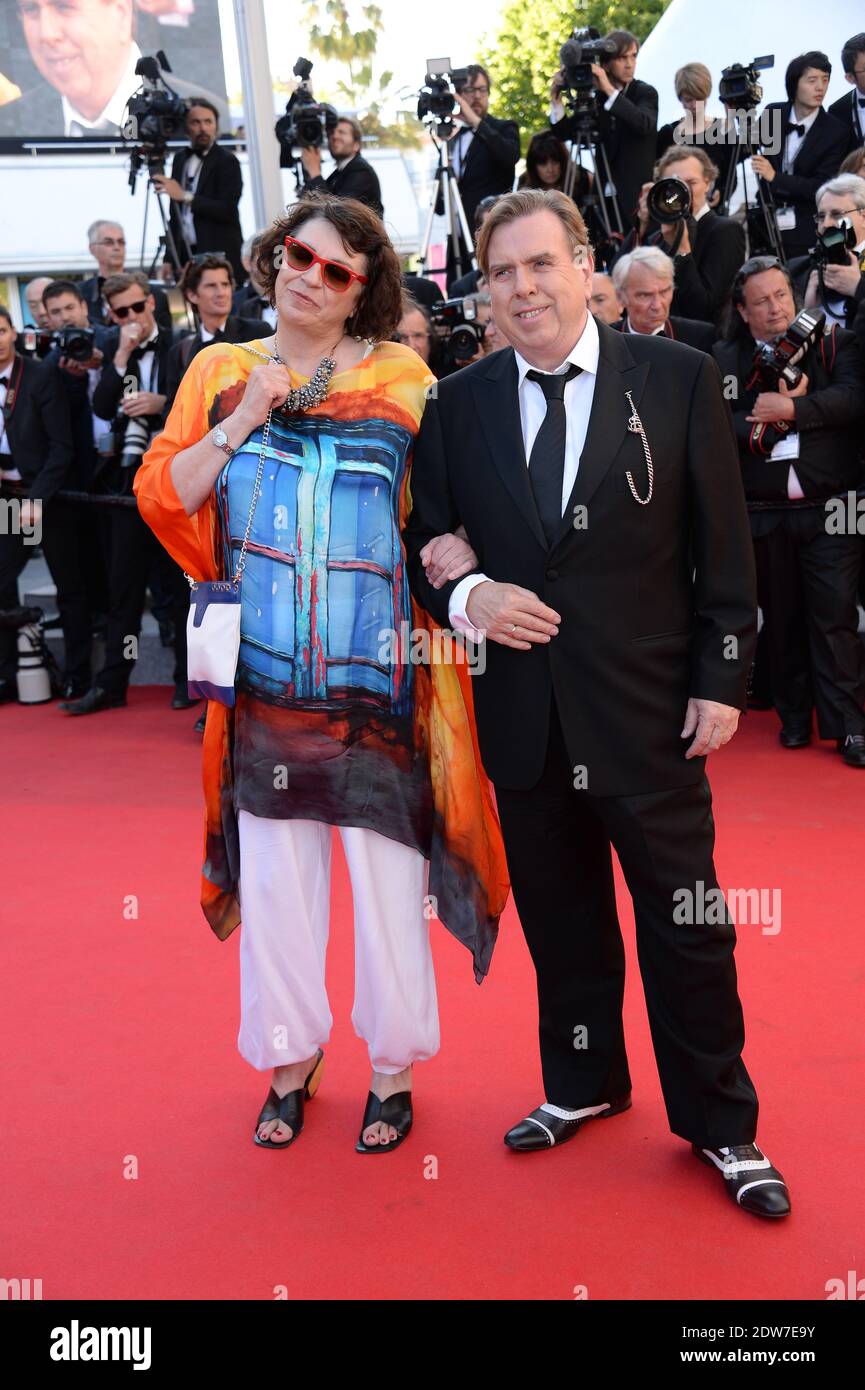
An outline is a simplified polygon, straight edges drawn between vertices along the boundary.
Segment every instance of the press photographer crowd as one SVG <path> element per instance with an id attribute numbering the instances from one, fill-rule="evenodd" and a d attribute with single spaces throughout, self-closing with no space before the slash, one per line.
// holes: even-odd
<path id="1" fill-rule="evenodd" d="M 716 80 L 696 59 L 670 75 L 683 115 L 658 128 L 658 91 L 639 79 L 639 41 L 627 31 L 582 30 L 562 44 L 560 70 L 550 74 L 548 125 L 521 147 L 519 125 L 499 110 L 484 66 L 430 62 L 417 108 L 439 158 L 418 268 L 406 272 L 398 335 L 441 379 L 507 346 L 474 252 L 476 237 L 497 198 L 515 188 L 558 189 L 573 199 L 585 221 L 595 261 L 590 309 L 618 332 L 674 339 L 716 359 L 736 437 L 755 554 L 762 625 L 748 696 L 752 707 L 777 711 L 781 746 L 797 750 L 816 736 L 833 742 L 846 765 L 865 769 L 865 646 L 858 630 L 865 566 L 865 32 L 850 37 L 838 56 L 810 50 L 786 62 L 786 101 L 763 104 L 760 77 L 775 55 L 729 65 Z M 87 279 L 36 277 L 26 288 L 31 325 L 18 332 L 10 311 L 0 304 L 0 703 L 57 699 L 68 717 L 125 705 L 147 602 L 174 656 L 172 710 L 205 707 L 187 693 L 188 580 L 139 515 L 132 491 L 136 468 L 163 426 L 193 357 L 212 341 L 254 342 L 273 333 L 277 315 L 255 259 L 264 228 L 244 238 L 239 211 L 243 180 L 237 156 L 220 141 L 220 111 L 207 97 L 173 95 L 154 59 L 141 60 L 142 94 L 132 100 L 132 179 L 144 168 L 164 217 L 164 262 L 149 271 L 129 265 L 125 229 L 93 208 L 87 239 L 96 271 Z M 294 168 L 298 199 L 324 192 L 360 201 L 388 220 L 359 120 L 314 99 L 308 61 L 294 67 L 300 82 L 276 128 L 283 166 Z M 21 605 L 22 570 L 40 546 L 53 580 L 64 649 L 62 668 L 50 656 L 40 611 Z M 435 212 L 446 219 L 445 268 L 433 272 L 428 257 Z M 850 89 L 827 109 L 825 101 L 833 65 L 839 63 Z M 312 253 L 298 239 L 285 251 L 295 269 L 313 264 Z M 185 131 L 188 141 L 164 173 L 167 142 Z M 103 641 L 100 669 L 93 670 L 94 636 Z M 334 167 L 322 176 L 325 147 Z"/>

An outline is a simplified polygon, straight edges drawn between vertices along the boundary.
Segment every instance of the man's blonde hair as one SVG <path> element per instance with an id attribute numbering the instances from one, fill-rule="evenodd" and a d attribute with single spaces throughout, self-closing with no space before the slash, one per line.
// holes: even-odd
<path id="1" fill-rule="evenodd" d="M 487 279 L 489 271 L 489 247 L 491 238 L 497 229 L 518 219 L 543 211 L 551 211 L 562 222 L 574 255 L 581 248 L 591 253 L 586 224 L 572 199 L 559 190 L 549 189 L 522 189 L 503 195 L 497 199 L 486 216 L 478 235 L 476 251 L 479 267 Z"/>

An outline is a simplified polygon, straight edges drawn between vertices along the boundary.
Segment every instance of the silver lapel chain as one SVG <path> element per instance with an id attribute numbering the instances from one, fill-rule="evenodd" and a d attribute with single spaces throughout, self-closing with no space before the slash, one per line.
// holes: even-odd
<path id="1" fill-rule="evenodd" d="M 628 421 L 628 431 L 639 434 L 645 457 L 649 483 L 648 495 L 644 498 L 640 497 L 635 487 L 631 472 L 627 470 L 626 475 L 630 490 L 635 500 L 641 505 L 646 505 L 651 501 L 653 493 L 653 478 L 654 472 L 650 448 L 643 425 L 632 398 L 631 390 L 625 392 L 632 413 Z"/>

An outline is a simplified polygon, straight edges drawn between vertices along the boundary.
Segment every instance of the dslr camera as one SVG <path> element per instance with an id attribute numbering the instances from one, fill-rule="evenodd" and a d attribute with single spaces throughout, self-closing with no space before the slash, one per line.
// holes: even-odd
<path id="1" fill-rule="evenodd" d="M 784 381 L 789 389 L 794 389 L 800 383 L 803 373 L 798 364 L 824 332 L 826 318 L 825 314 L 803 309 L 774 344 L 765 344 L 757 347 L 745 389 L 763 392 L 778 392 L 779 381 Z"/>
<path id="2" fill-rule="evenodd" d="M 439 338 L 446 364 L 451 370 L 455 370 L 473 359 L 481 346 L 487 326 L 477 320 L 477 304 L 471 296 L 438 301 L 430 307 L 430 314 L 434 328 Z"/>
<path id="3" fill-rule="evenodd" d="M 669 177 L 658 180 L 649 191 L 647 198 L 647 208 L 651 217 L 661 223 L 671 224 L 685 220 L 690 216 L 692 203 L 690 188 L 683 180 L 675 177 Z"/>
<path id="4" fill-rule="evenodd" d="M 22 354 L 40 359 L 47 356 L 55 347 L 59 347 L 61 356 L 80 362 L 90 361 L 94 353 L 95 334 L 93 328 L 80 328 L 70 325 L 58 330 L 43 330 L 27 328 L 19 335 L 19 343 Z"/>
<path id="5" fill-rule="evenodd" d="M 316 102 L 309 84 L 313 63 L 300 56 L 293 67 L 293 74 L 301 79 L 297 88 L 292 94 L 287 104 L 285 113 L 275 124 L 275 135 L 280 144 L 280 168 L 290 168 L 296 161 L 295 149 L 319 148 L 324 144 L 327 134 L 334 129 L 338 121 L 338 113 L 330 104 Z"/>
<path id="6" fill-rule="evenodd" d="M 856 246 L 856 236 L 854 228 L 845 219 L 839 225 L 826 227 L 823 231 L 817 233 L 815 246 L 811 249 L 811 257 L 815 265 L 822 270 L 827 265 L 848 266 L 848 253 Z"/>

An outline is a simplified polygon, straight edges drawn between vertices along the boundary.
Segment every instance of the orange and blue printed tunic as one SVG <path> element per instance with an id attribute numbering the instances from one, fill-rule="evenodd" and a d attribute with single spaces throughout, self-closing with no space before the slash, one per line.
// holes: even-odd
<path id="1" fill-rule="evenodd" d="M 264 817 L 302 819 L 369 828 L 420 851 L 430 861 L 430 909 L 471 952 L 478 981 L 486 974 L 509 887 L 501 836 L 476 741 L 469 670 L 435 634 L 435 623 L 410 597 L 401 532 L 409 511 L 411 451 L 433 375 L 411 348 L 382 341 L 355 367 L 332 376 L 327 400 L 299 415 L 273 411 L 241 585 L 241 637 L 234 708 L 210 701 L 202 756 L 206 813 L 201 905 L 214 932 L 223 940 L 240 923 L 238 811 Z M 267 354 L 258 340 L 248 345 L 212 344 L 192 359 L 163 430 L 145 456 L 133 485 L 141 515 L 173 558 L 195 580 L 227 579 L 235 572 L 262 450 L 262 429 L 254 431 L 221 470 L 210 496 L 195 515 L 187 517 L 170 477 L 171 459 L 236 410 L 251 371 Z M 289 368 L 293 386 L 306 381 Z"/>

